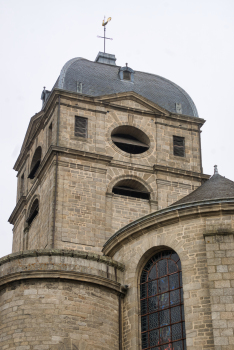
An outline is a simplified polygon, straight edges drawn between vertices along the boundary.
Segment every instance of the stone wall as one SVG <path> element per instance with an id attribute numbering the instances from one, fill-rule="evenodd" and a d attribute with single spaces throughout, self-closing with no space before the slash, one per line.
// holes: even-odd
<path id="1" fill-rule="evenodd" d="M 124 294 L 121 284 L 124 266 L 107 257 L 75 251 L 43 250 L 36 250 L 10 255 L 0 260 L 0 348 L 15 350 L 91 350 L 96 349 L 103 350 L 119 350 L 119 296 Z"/>
<path id="2" fill-rule="evenodd" d="M 30 127 L 24 157 L 19 166 L 19 180 L 24 172 L 25 179 L 24 204 L 10 221 L 15 224 L 14 233 L 13 253 L 22 249 L 46 248 L 54 246 L 63 249 L 79 249 L 100 252 L 104 243 L 117 230 L 140 217 L 170 205 L 192 191 L 201 184 L 199 149 L 199 132 L 197 119 L 181 116 L 158 115 L 157 109 L 147 105 L 146 101 L 137 101 L 128 97 L 117 98 L 107 105 L 84 96 L 76 96 L 64 92 L 60 97 L 60 108 L 57 97 L 37 123 L 37 115 L 34 122 Z M 143 131 L 148 137 L 150 141 L 149 149 L 141 154 L 130 154 L 121 150 L 112 142 L 111 133 L 116 127 L 124 125 L 133 126 Z M 111 196 L 113 187 L 119 180 L 130 179 L 141 182 L 150 194 L 150 201 L 145 201 L 122 196 Z M 34 180 L 27 179 L 34 153 L 38 146 L 42 146 L 42 163 Z M 88 119 L 88 131 L 87 138 L 76 137 L 74 133 L 75 123 L 75 116 L 82 116 Z M 173 154 L 173 134 L 185 137 L 186 157 L 175 157 Z M 39 213 L 30 226 L 28 231 L 25 231 L 26 222 L 29 212 L 29 208 L 34 198 L 39 198 Z M 52 137 L 49 142 L 49 128 L 52 122 Z M 160 171 L 154 167 L 157 163 L 160 167 Z M 59 126 L 57 131 L 57 123 L 59 119 Z M 34 137 L 32 130 L 36 133 Z"/>
<path id="3" fill-rule="evenodd" d="M 118 296 L 105 288 L 90 284 L 72 282 L 50 279 L 46 280 L 32 280 L 20 282 L 15 282 L 0 290 L 0 349 L 25 350 L 75 350 L 79 349 L 86 350 L 91 350 L 95 349 L 104 350 L 119 350 L 118 327 Z"/>
<path id="4" fill-rule="evenodd" d="M 183 208 L 165 209 L 152 214 L 121 230 L 118 234 L 108 241 L 103 250 L 104 253 L 125 264 L 124 283 L 130 286 L 124 300 L 124 350 L 132 350 L 141 349 L 141 331 L 139 288 L 139 280 L 142 269 L 151 256 L 162 249 L 172 249 L 179 255 L 182 266 L 186 336 L 187 350 L 202 350 L 206 349 L 225 350 L 233 348 L 233 331 L 234 327 L 232 307 L 233 301 L 233 278 L 232 274 L 233 266 L 233 234 L 220 237 L 220 234 L 214 237 L 210 236 L 216 232 L 234 232 L 233 204 L 228 206 L 214 201 L 214 203 L 188 205 Z M 207 236 L 205 241 L 203 235 Z"/>
<path id="5" fill-rule="evenodd" d="M 213 228 L 213 233 L 209 232 L 205 237 L 210 286 L 212 321 L 213 330 L 214 336 L 215 350 L 227 350 L 234 349 L 234 242 L 233 233 L 227 233 L 231 230 L 218 225 L 219 231 Z M 225 220 L 226 227 L 228 221 L 231 223 L 230 217 Z M 217 229 L 217 223 L 215 223 L 215 228 Z"/>
<path id="6" fill-rule="evenodd" d="M 36 178 L 32 180 L 35 191 L 31 190 L 28 194 L 24 209 L 18 219 L 16 220 L 13 231 L 13 247 L 12 252 L 16 252 L 21 250 L 34 249 L 44 249 L 51 245 L 51 240 L 53 221 L 54 196 L 55 176 L 55 166 L 52 160 L 48 167 L 47 171 L 41 176 L 40 181 Z M 36 198 L 39 202 L 39 212 L 38 214 L 29 226 L 28 226 L 26 221 L 29 215 L 31 206 Z"/>
<path id="7" fill-rule="evenodd" d="M 151 211 L 149 200 L 128 197 L 117 195 L 112 196 L 112 227 L 111 234 L 108 238 L 117 231 L 121 228 L 133 221 L 137 219 L 150 213 Z"/>
<path id="8" fill-rule="evenodd" d="M 214 349 L 211 315 L 211 306 L 209 290 L 205 243 L 202 232 L 204 227 L 204 222 L 201 220 L 190 220 L 186 222 L 174 225 L 165 226 L 156 230 L 150 230 L 143 235 L 125 244 L 114 256 L 115 260 L 122 261 L 126 267 L 124 278 L 126 283 L 130 286 L 124 301 L 124 350 L 132 350 L 141 349 L 140 317 L 139 294 L 139 279 L 141 270 L 148 259 L 158 250 L 168 248 L 172 249 L 179 255 L 182 265 L 182 273 L 184 297 L 184 302 L 187 350 L 195 350 Z"/>

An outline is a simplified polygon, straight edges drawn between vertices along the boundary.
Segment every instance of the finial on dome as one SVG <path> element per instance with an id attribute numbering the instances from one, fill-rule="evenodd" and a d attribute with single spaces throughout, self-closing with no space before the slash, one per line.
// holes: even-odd
<path id="1" fill-rule="evenodd" d="M 219 174 L 218 172 L 218 168 L 217 165 L 214 165 L 214 175 Z"/>

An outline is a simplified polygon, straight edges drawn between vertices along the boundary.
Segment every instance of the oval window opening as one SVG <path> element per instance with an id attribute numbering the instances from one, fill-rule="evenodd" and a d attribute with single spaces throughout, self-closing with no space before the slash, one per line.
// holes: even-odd
<path id="1" fill-rule="evenodd" d="M 124 151 L 131 154 L 140 154 L 148 150 L 149 149 L 150 141 L 148 137 L 144 132 L 137 128 L 130 126 L 126 125 L 128 126 L 120 126 L 116 128 L 113 130 L 111 135 L 113 143 L 119 148 Z"/>

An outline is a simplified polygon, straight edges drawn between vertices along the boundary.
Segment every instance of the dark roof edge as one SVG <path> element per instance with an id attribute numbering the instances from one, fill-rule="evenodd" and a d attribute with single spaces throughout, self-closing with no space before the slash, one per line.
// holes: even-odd
<path id="1" fill-rule="evenodd" d="M 103 247 L 104 248 L 115 238 L 117 237 L 123 232 L 130 228 L 138 225 L 146 221 L 150 218 L 156 217 L 161 215 L 169 213 L 173 211 L 177 211 L 183 209 L 192 208 L 192 207 L 209 205 L 213 204 L 230 203 L 234 203 L 234 198 L 222 198 L 224 199 L 219 199 L 207 200 L 189 203 L 182 204 L 168 207 L 149 214 L 141 218 L 140 218 L 125 226 L 119 230 L 107 240 Z"/>

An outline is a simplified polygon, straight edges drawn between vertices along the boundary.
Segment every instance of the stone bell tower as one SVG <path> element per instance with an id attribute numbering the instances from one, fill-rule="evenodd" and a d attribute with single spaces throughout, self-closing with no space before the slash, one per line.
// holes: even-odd
<path id="1" fill-rule="evenodd" d="M 14 167 L 18 177 L 17 202 L 9 220 L 13 225 L 13 254 L 1 261 L 2 272 L 1 285 L 4 304 L 9 306 L 6 312 L 1 330 L 4 335 L 0 340 L 0 348 L 5 349 L 40 349 L 66 350 L 123 349 L 122 324 L 122 301 L 127 289 L 124 282 L 124 265 L 102 254 L 103 245 L 118 231 L 128 224 L 159 209 L 164 208 L 185 196 L 201 185 L 209 177 L 202 172 L 200 129 L 204 122 L 198 115 L 195 105 L 187 93 L 175 84 L 159 76 L 141 72 L 127 66 L 121 67 L 116 65 L 114 55 L 99 53 L 94 62 L 81 58 L 73 58 L 65 64 L 52 90 L 44 90 L 42 94 L 43 105 L 41 110 L 32 117 L 18 158 Z M 12 329 L 17 330 L 18 337 L 8 337 Z"/>
<path id="2" fill-rule="evenodd" d="M 9 220 L 14 226 L 13 252 L 28 249 L 43 249 L 47 248 L 76 249 L 87 251 L 100 252 L 105 241 L 120 228 L 142 216 L 169 205 L 198 187 L 207 176 L 202 175 L 200 136 L 200 128 L 204 121 L 198 117 L 196 108 L 191 99 L 181 88 L 163 78 L 145 73 L 135 71 L 129 67 L 119 67 L 115 65 L 115 55 L 100 53 L 94 62 L 79 58 L 72 59 L 66 63 L 52 91 L 44 90 L 42 94 L 43 104 L 42 110 L 31 119 L 21 151 L 14 168 L 18 173 L 18 185 L 17 204 Z M 162 88 L 167 89 L 165 95 L 159 95 Z"/>

